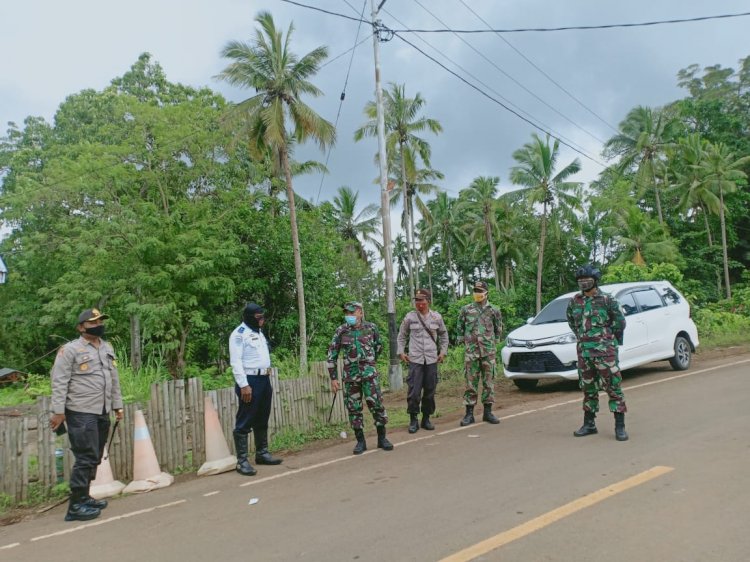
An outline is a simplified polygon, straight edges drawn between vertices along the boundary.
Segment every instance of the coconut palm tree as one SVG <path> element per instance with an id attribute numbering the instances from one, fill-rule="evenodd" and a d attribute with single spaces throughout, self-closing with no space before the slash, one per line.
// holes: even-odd
<path id="1" fill-rule="evenodd" d="M 322 92 L 308 80 L 318 71 L 321 63 L 327 56 L 327 47 L 320 46 L 299 58 L 290 48 L 293 25 L 289 25 L 286 36 L 277 29 L 270 12 L 259 12 L 255 20 L 260 26 L 251 42 L 229 41 L 222 50 L 222 56 L 233 61 L 217 76 L 229 84 L 254 90 L 256 94 L 234 107 L 247 125 L 249 148 L 255 155 L 262 155 L 265 149 L 274 150 L 284 173 L 290 218 L 299 317 L 300 345 L 300 366 L 302 374 L 307 372 L 307 335 L 305 302 L 300 247 L 289 148 L 292 142 L 301 143 L 311 138 L 323 149 L 335 141 L 335 127 L 302 101 L 302 95 L 321 96 Z"/>
<path id="2" fill-rule="evenodd" d="M 674 139 L 679 124 L 677 120 L 664 110 L 655 110 L 642 106 L 637 106 L 630 111 L 619 126 L 621 132 L 613 137 L 605 144 L 604 153 L 607 158 L 619 157 L 618 168 L 621 172 L 632 169 L 636 169 L 636 193 L 641 194 L 649 187 L 653 188 L 658 219 L 660 223 L 664 223 L 659 187 L 657 183 L 657 177 L 660 167 L 664 165 L 662 158 L 664 150 Z"/>
<path id="3" fill-rule="evenodd" d="M 429 143 L 417 134 L 426 131 L 438 134 L 443 128 L 437 120 L 419 115 L 426 102 L 418 92 L 414 98 L 407 98 L 405 91 L 405 86 L 391 83 L 388 89 L 383 92 L 385 131 L 386 137 L 386 152 L 389 157 L 389 169 L 398 166 L 403 192 L 408 193 L 407 180 L 417 167 L 420 159 L 426 168 L 430 168 L 431 149 Z M 377 107 L 374 101 L 369 101 L 363 110 L 369 121 L 355 131 L 355 142 L 366 137 L 375 137 L 377 133 Z M 407 253 L 407 262 L 409 273 L 410 294 L 413 300 L 415 288 L 411 249 Z M 411 229 L 406 227 L 406 245 L 408 249 L 413 247 Z M 407 204 L 405 210 L 407 226 L 412 224 Z M 398 155 L 398 161 L 394 160 L 394 155 Z"/>
<path id="4" fill-rule="evenodd" d="M 518 164 L 511 169 L 510 179 L 514 184 L 523 186 L 520 194 L 531 207 L 541 204 L 539 248 L 537 266 L 536 301 L 536 312 L 541 311 L 543 263 L 548 219 L 553 207 L 558 206 L 557 213 L 573 222 L 575 218 L 575 212 L 582 210 L 581 197 L 581 183 L 568 181 L 568 178 L 580 170 L 580 162 L 577 158 L 564 167 L 560 171 L 556 170 L 559 153 L 559 141 L 555 140 L 551 147 L 549 134 L 544 141 L 538 135 L 532 134 L 533 140 L 514 152 L 513 157 Z"/>
<path id="5" fill-rule="evenodd" d="M 449 268 L 454 267 L 453 271 L 449 271 L 450 277 L 455 277 L 456 282 L 451 293 L 454 300 L 458 293 L 457 283 L 460 278 L 460 273 L 456 265 L 454 257 L 457 253 L 462 252 L 467 246 L 466 236 L 463 229 L 463 221 L 458 201 L 450 197 L 444 192 L 439 192 L 434 200 L 429 201 L 423 214 L 425 243 L 428 247 L 439 246 L 441 254 Z"/>
<path id="6" fill-rule="evenodd" d="M 469 187 L 461 192 L 462 208 L 467 214 L 469 228 L 476 236 L 480 232 L 486 243 L 489 250 L 495 281 L 495 287 L 499 291 L 501 287 L 497 261 L 497 250 L 495 240 L 495 233 L 498 229 L 496 208 L 497 204 L 497 189 L 499 182 L 499 177 L 476 177 Z"/>
<path id="7" fill-rule="evenodd" d="M 622 252 L 614 263 L 619 264 L 630 261 L 637 265 L 644 265 L 648 262 L 674 262 L 678 256 L 678 248 L 663 225 L 645 213 L 635 205 L 617 210 L 614 215 L 614 226 L 606 228 L 614 236 L 617 243 L 622 248 Z"/>
<path id="8" fill-rule="evenodd" d="M 365 243 L 370 242 L 378 248 L 381 246 L 374 236 L 378 231 L 378 226 L 380 222 L 379 207 L 375 204 L 370 204 L 364 207 L 361 211 L 357 212 L 358 193 L 346 186 L 341 186 L 333 200 L 334 217 L 336 221 L 336 227 L 342 237 L 364 262 L 368 260 Z"/>
<path id="9" fill-rule="evenodd" d="M 741 158 L 736 158 L 734 153 L 723 143 L 714 144 L 708 143 L 704 162 L 700 166 L 704 174 L 704 181 L 708 189 L 719 198 L 719 210 L 722 239 L 724 278 L 727 299 L 731 299 L 731 287 L 729 274 L 724 195 L 732 193 L 736 191 L 740 182 L 745 182 L 746 174 L 740 169 L 750 161 L 750 156 L 745 156 Z"/>

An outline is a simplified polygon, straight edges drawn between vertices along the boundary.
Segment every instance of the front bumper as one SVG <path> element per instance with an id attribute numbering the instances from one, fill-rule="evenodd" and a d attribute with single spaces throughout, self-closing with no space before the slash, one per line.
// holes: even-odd
<path id="1" fill-rule="evenodd" d="M 504 347 L 501 354 L 505 376 L 510 379 L 562 379 L 578 380 L 577 361 L 577 356 L 575 344 L 567 345 L 542 346 L 530 349 L 523 347 Z"/>

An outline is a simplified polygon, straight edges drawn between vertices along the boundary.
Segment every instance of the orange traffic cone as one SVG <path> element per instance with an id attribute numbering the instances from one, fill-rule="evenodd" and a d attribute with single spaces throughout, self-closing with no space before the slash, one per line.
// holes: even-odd
<path id="1" fill-rule="evenodd" d="M 198 469 L 197 476 L 208 475 L 212 475 L 233 470 L 236 464 L 236 458 L 231 454 L 223 433 L 218 416 L 210 397 L 205 396 L 205 411 L 204 415 L 205 425 L 205 434 L 206 462 Z"/>
<path id="2" fill-rule="evenodd" d="M 145 420 L 141 410 L 137 410 L 135 414 L 134 433 L 134 456 L 133 481 L 126 486 L 122 493 L 145 492 L 168 486 L 173 483 L 174 477 L 161 471 Z"/>
<path id="3" fill-rule="evenodd" d="M 96 477 L 91 483 L 89 493 L 93 498 L 98 499 L 115 496 L 121 493 L 125 487 L 123 483 L 114 479 L 111 467 L 108 458 L 108 452 L 105 446 L 103 459 L 97 468 Z"/>

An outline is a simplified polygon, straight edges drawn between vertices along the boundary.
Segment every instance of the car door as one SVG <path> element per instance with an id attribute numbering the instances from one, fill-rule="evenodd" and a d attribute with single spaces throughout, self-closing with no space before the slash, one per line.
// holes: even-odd
<path id="1" fill-rule="evenodd" d="M 638 357 L 644 355 L 648 342 L 648 327 L 640 317 L 638 306 L 631 292 L 626 292 L 617 296 L 617 299 L 620 304 L 626 319 L 626 326 L 623 340 L 623 344 L 619 349 L 619 361 L 621 368 L 627 368 L 638 361 Z"/>
<path id="2" fill-rule="evenodd" d="M 665 317 L 666 306 L 663 299 L 655 288 L 650 287 L 632 292 L 639 307 L 639 317 L 646 326 L 648 342 L 643 354 L 650 357 L 659 356 L 668 356 L 673 344 L 673 337 L 670 324 Z"/>

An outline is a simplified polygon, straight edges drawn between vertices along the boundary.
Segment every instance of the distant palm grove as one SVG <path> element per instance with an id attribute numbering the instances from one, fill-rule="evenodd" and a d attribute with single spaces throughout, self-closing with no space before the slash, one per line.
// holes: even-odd
<path id="1" fill-rule="evenodd" d="M 279 29 L 269 13 L 260 13 L 251 40 L 230 42 L 220 51 L 226 65 L 217 78 L 246 90 L 247 100 L 232 105 L 215 91 L 171 83 L 158 63 L 146 53 L 102 91 L 86 90 L 71 94 L 60 104 L 52 123 L 31 115 L 21 124 L 10 123 L 0 142 L 0 220 L 8 230 L 0 246 L 9 274 L 0 291 L 0 366 L 46 374 L 57 347 L 74 334 L 74 321 L 81 309 L 97 305 L 111 316 L 107 333 L 133 371 L 156 362 L 174 377 L 211 373 L 223 375 L 227 359 L 226 341 L 246 301 L 264 303 L 276 357 L 306 367 L 308 361 L 323 360 L 329 339 L 341 319 L 340 304 L 352 298 L 365 302 L 367 317 L 387 332 L 380 207 L 365 202 L 364 191 L 380 190 L 372 181 L 378 169 L 366 170 L 358 186 L 340 186 L 330 201 L 315 203 L 294 195 L 294 180 L 301 174 L 326 172 L 321 162 L 295 160 L 295 148 L 309 142 L 325 150 L 334 143 L 369 142 L 376 152 L 376 108 L 373 100 L 364 107 L 358 130 L 337 130 L 308 104 L 322 93 L 315 84 L 316 72 L 329 55 L 325 46 L 305 54 L 295 53 L 293 29 Z M 676 73 L 685 97 L 658 108 L 636 106 L 625 115 L 600 156 L 609 167 L 588 186 L 574 180 L 582 162 L 562 159 L 559 141 L 535 130 L 512 154 L 513 168 L 477 178 L 468 185 L 440 185 L 444 177 L 430 147 L 450 136 L 430 109 L 427 95 L 409 83 L 384 85 L 385 128 L 391 205 L 402 213 L 392 245 L 398 321 L 408 309 L 416 287 L 429 287 L 449 326 L 473 279 L 486 279 L 492 288 L 491 301 L 502 309 L 507 330 L 519 325 L 552 298 L 576 286 L 571 271 L 586 261 L 602 267 L 605 281 L 667 278 L 687 294 L 701 328 L 750 318 L 750 55 L 736 68 L 691 66 Z M 500 174 L 518 189 L 500 195 Z"/>

